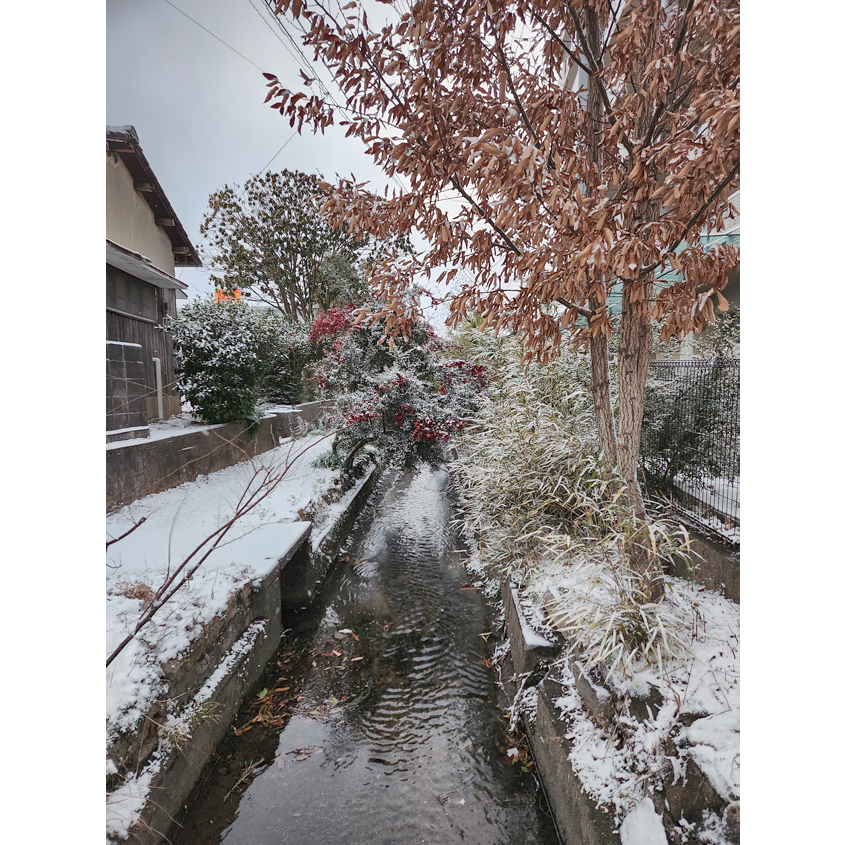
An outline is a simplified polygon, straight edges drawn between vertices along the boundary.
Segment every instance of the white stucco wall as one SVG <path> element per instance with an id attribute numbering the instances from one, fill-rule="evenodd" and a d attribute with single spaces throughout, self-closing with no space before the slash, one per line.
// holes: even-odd
<path id="1" fill-rule="evenodd" d="M 146 256 L 155 266 L 171 275 L 176 272 L 171 242 L 163 228 L 155 224 L 154 214 L 141 193 L 135 191 L 133 179 L 128 169 L 119 157 L 107 155 L 106 195 L 106 238 L 128 249 Z"/>

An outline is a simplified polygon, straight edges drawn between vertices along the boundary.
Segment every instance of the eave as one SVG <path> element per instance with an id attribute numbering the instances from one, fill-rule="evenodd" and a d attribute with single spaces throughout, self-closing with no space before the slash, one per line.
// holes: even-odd
<path id="1" fill-rule="evenodd" d="M 132 126 L 106 127 L 107 152 L 117 154 L 129 170 L 134 182 L 135 190 L 141 193 L 154 214 L 156 223 L 164 228 L 172 244 L 175 266 L 200 267 L 202 263 L 183 226 L 180 222 L 155 175 L 140 146 L 138 136 Z"/>
<path id="2" fill-rule="evenodd" d="M 106 238 L 106 263 L 158 288 L 167 289 L 175 289 L 177 298 L 182 299 L 188 298 L 184 291 L 188 289 L 188 285 L 156 267 L 149 259 L 142 255 L 129 250 L 111 241 Z"/>

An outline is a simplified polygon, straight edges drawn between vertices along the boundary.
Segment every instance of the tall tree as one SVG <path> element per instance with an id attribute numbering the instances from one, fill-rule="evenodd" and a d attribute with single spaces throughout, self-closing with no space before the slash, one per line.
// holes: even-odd
<path id="1" fill-rule="evenodd" d="M 387 321 L 398 332 L 409 318 L 406 292 L 414 274 L 452 264 L 440 277 L 452 283 L 462 267 L 475 276 L 451 294 L 451 324 L 474 312 L 482 315 L 486 325 L 511 328 L 525 339 L 530 355 L 542 361 L 555 353 L 565 333 L 590 346 L 596 418 L 605 458 L 622 476 L 635 513 L 645 515 L 636 475 L 652 320 L 664 321 L 662 338 L 702 329 L 714 316 L 713 301 L 727 308 L 720 291 L 739 258 L 737 249 L 722 244 L 706 250 L 700 236 L 720 228 L 734 210 L 727 199 L 739 178 L 739 3 L 735 0 L 421 0 L 402 13 L 398 2 L 383 27 L 370 27 L 365 10 L 353 0 L 336 12 L 323 0 L 273 0 L 276 13 L 300 19 L 315 58 L 330 69 L 346 98 L 339 120 L 388 174 L 405 176 L 412 189 L 376 197 L 347 182 L 331 189 L 323 210 L 352 229 L 380 234 L 417 228 L 432 248 L 411 262 L 385 262 L 373 268 L 369 281 L 393 311 Z M 316 94 L 294 93 L 268 74 L 271 105 L 296 124 L 322 131 L 336 120 L 337 105 Z M 619 408 L 615 421 L 611 412 L 606 341 L 611 332 L 608 294 L 621 288 L 622 307 L 618 353 Z M 670 267 L 682 273 L 682 281 L 657 289 L 654 274 Z M 648 560 L 635 559 L 636 569 L 648 568 Z"/>
<path id="2" fill-rule="evenodd" d="M 320 211 L 326 196 L 316 176 L 286 169 L 278 173 L 270 172 L 250 178 L 242 188 L 226 186 L 209 197 L 209 209 L 201 225 L 201 232 L 209 242 L 204 251 L 215 274 L 211 277 L 217 287 L 224 289 L 241 288 L 250 291 L 256 298 L 303 322 L 312 322 L 317 309 L 359 300 L 363 282 L 362 271 L 367 262 L 378 260 L 393 246 L 407 252 L 407 246 L 401 238 L 378 239 L 364 233 L 352 234 L 345 224 L 330 219 Z"/>

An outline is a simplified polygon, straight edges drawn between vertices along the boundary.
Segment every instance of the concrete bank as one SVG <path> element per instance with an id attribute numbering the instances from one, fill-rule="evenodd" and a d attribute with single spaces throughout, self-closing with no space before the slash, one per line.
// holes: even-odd
<path id="1" fill-rule="evenodd" d="M 523 717 L 522 722 L 546 796 L 562 841 L 569 845 L 622 845 L 611 813 L 598 806 L 585 790 L 569 759 L 573 746 L 567 736 L 571 728 L 555 703 L 561 696 L 561 682 L 555 679 L 555 670 L 549 666 L 565 654 L 566 644 L 561 636 L 537 631 L 530 621 L 517 589 L 512 584 L 502 583 L 506 633 L 510 647 L 508 672 L 526 679 L 525 686 L 536 686 L 536 714 L 533 721 Z M 684 842 L 699 845 L 704 841 L 690 833 L 679 838 L 679 824 L 692 831 L 690 824 L 700 825 L 706 815 L 722 819 L 723 840 L 705 840 L 739 843 L 739 804 L 723 798 L 692 758 L 687 758 L 683 777 L 678 777 L 679 755 L 671 734 L 665 746 L 666 763 L 670 771 L 656 786 L 655 800 L 662 798 L 660 812 L 668 843 Z M 570 656 L 569 663 L 581 702 L 591 721 L 600 726 L 609 726 L 617 713 L 624 710 L 624 703 L 610 691 L 593 683 L 587 675 L 578 673 L 580 665 Z M 653 688 L 648 699 L 630 699 L 627 703 L 631 715 L 642 724 L 664 704 L 661 694 Z M 678 726 L 692 724 L 701 715 L 684 713 Z M 511 682 L 505 687 L 512 701 L 517 689 L 516 683 Z"/>
<path id="2" fill-rule="evenodd" d="M 187 652 L 164 666 L 166 693 L 151 705 L 133 732 L 120 735 L 106 752 L 113 773 L 107 777 L 107 792 L 113 793 L 110 801 L 119 808 L 122 801 L 128 812 L 133 802 L 143 802 L 139 820 L 129 829 L 129 840 L 113 838 L 114 843 L 127 841 L 141 845 L 157 845 L 165 841 L 174 818 L 200 779 L 218 744 L 225 739 L 246 696 L 250 694 L 282 638 L 284 609 L 309 605 L 376 483 L 381 469 L 373 466 L 328 511 L 327 518 L 317 527 L 306 521 L 293 545 L 262 580 L 247 582 L 229 598 L 225 611 L 208 623 Z M 120 786 L 130 781 L 137 787 L 123 795 Z"/>
<path id="3" fill-rule="evenodd" d="M 569 761 L 570 743 L 566 738 L 567 728 L 553 702 L 561 695 L 559 688 L 546 676 L 537 683 L 537 707 L 534 722 L 523 719 L 523 725 L 548 804 L 561 840 L 568 845 L 621 845 L 621 841 L 614 829 L 613 818 L 596 805 L 583 789 L 577 774 Z M 563 648 L 563 640 L 550 638 L 548 634 L 535 631 L 527 619 L 516 589 L 505 581 L 501 587 L 505 611 L 505 629 L 509 644 L 513 673 L 518 676 L 533 673 L 542 674 L 546 665 L 559 657 Z M 513 683 L 507 691 L 512 699 L 517 689 Z"/>
<path id="4" fill-rule="evenodd" d="M 688 527 L 695 570 L 690 574 L 685 563 L 677 560 L 667 574 L 695 581 L 708 589 L 718 592 L 737 604 L 740 604 L 740 553 L 739 546 L 733 546 L 725 541 L 720 541 Z"/>

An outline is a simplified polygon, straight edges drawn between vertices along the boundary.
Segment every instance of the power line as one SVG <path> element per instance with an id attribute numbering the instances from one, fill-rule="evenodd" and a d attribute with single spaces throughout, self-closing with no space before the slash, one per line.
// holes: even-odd
<path id="1" fill-rule="evenodd" d="M 291 135 L 283 144 L 261 171 L 259 171 L 259 175 L 264 172 L 287 145 L 298 133 L 295 129 Z"/>
<path id="2" fill-rule="evenodd" d="M 261 68 L 237 50 L 193 18 L 169 0 L 163 0 L 169 5 L 179 12 L 217 40 L 242 58 L 258 70 L 258 71 L 263 73 Z"/>
<path id="3" fill-rule="evenodd" d="M 278 35 L 279 40 L 300 66 L 307 77 L 313 74 L 323 95 L 337 108 L 347 121 L 352 122 L 349 114 L 346 108 L 340 104 L 324 82 L 319 76 L 314 68 L 300 48 L 297 40 L 288 30 L 283 19 L 272 10 L 269 5 L 269 0 L 264 0 L 265 6 L 270 13 L 278 27 L 285 35 L 301 58 L 302 62 L 294 56 Z M 389 176 L 403 194 L 408 190 L 394 173 Z M 333 71 L 324 60 L 320 63 L 328 72 L 336 86 L 341 89 Z M 303 36 L 307 35 L 301 21 L 297 20 L 293 22 Z M 266 19 L 260 14 L 266 24 Z M 339 9 L 341 4 L 337 3 Z M 252 0 L 249 1 L 252 6 Z"/>

